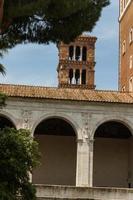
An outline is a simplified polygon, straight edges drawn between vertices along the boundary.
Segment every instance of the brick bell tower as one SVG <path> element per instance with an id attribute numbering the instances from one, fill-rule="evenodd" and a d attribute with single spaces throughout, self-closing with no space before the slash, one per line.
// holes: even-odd
<path id="1" fill-rule="evenodd" d="M 58 74 L 59 87 L 63 87 L 82 88 L 95 89 L 94 80 L 95 76 L 95 43 L 97 38 L 96 37 L 86 36 L 79 36 L 75 41 L 69 44 L 65 44 L 62 42 L 58 45 L 59 53 L 59 62 L 57 70 Z"/>

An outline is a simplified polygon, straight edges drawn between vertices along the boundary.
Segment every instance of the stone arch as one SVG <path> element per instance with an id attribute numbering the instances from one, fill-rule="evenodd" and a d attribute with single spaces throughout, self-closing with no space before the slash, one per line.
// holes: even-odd
<path id="1" fill-rule="evenodd" d="M 78 69 L 76 69 L 75 73 L 75 77 L 76 85 L 80 84 L 80 70 Z"/>
<path id="2" fill-rule="evenodd" d="M 82 53 L 82 61 L 86 61 L 87 59 L 87 47 L 85 46 L 83 46 Z"/>
<path id="3" fill-rule="evenodd" d="M 105 117 L 103 118 L 95 124 L 94 124 L 93 128 L 94 127 L 90 135 L 90 139 L 92 139 L 93 141 L 95 133 L 98 127 L 102 124 L 106 122 L 113 121 L 119 122 L 126 126 L 130 131 L 133 136 L 133 126 L 132 122 L 125 118 L 126 117 L 117 116 L 119 117 L 113 116 L 109 117 Z"/>
<path id="4" fill-rule="evenodd" d="M 132 125 L 129 121 L 122 118 L 110 117 L 112 118 L 105 118 L 97 124 L 93 135 L 94 141 L 94 149 L 93 154 L 94 152 L 93 163 L 93 186 L 102 187 L 133 187 L 133 158 L 132 160 L 133 154 L 133 142 Z"/>
<path id="5" fill-rule="evenodd" d="M 81 52 L 79 51 L 81 51 L 80 46 L 76 46 L 76 60 L 79 61 Z"/>
<path id="6" fill-rule="evenodd" d="M 86 85 L 86 69 L 83 69 L 82 72 L 82 85 Z"/>
<path id="7" fill-rule="evenodd" d="M 39 148 L 40 150 L 42 155 L 41 160 L 42 165 L 34 171 L 33 172 L 33 183 L 38 184 L 44 184 L 65 185 L 76 185 L 76 173 L 77 151 L 77 132 L 75 127 L 69 119 L 65 117 L 60 115 L 50 114 L 52 115 L 46 115 L 40 118 L 38 122 L 34 126 L 33 130 L 34 134 L 34 138 L 37 142 L 38 140 Z"/>
<path id="8" fill-rule="evenodd" d="M 72 45 L 70 46 L 69 47 L 69 59 L 72 60 L 73 60 L 74 52 L 74 46 Z"/>
<path id="9" fill-rule="evenodd" d="M 34 132 L 39 123 L 44 120 L 51 118 L 59 118 L 64 120 L 70 124 L 73 128 L 75 132 L 77 139 L 79 139 L 79 140 L 83 138 L 81 131 L 79 131 L 80 129 L 79 125 L 75 121 L 73 118 L 63 113 L 51 113 L 43 115 L 33 124 L 32 131 L 32 137 L 34 134 Z"/>
<path id="10" fill-rule="evenodd" d="M 14 116 L 9 113 L 5 111 L 0 111 L 0 117 L 1 117 L 5 118 L 11 122 L 16 129 L 17 129 L 17 123 L 14 117 L 12 117 Z"/>
<path id="11" fill-rule="evenodd" d="M 69 83 L 72 84 L 73 84 L 73 80 L 74 76 L 72 67 L 69 71 Z"/>

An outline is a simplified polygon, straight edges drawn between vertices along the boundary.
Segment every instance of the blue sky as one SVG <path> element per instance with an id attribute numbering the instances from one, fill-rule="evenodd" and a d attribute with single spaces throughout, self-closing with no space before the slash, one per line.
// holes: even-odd
<path id="1" fill-rule="evenodd" d="M 30 44 L 26 45 L 19 45 L 14 48 L 8 52 L 0 62 L 6 66 L 6 76 L 4 77 L 0 76 L 0 83 L 25 84 L 33 85 L 52 86 L 57 86 L 58 81 L 57 80 L 57 74 L 56 70 L 58 62 L 58 52 L 56 47 L 54 44 L 46 45 L 37 45 Z M 95 83 L 97 89 L 102 89 L 117 90 L 118 86 L 118 16 L 119 6 L 118 8 L 119 0 L 111 0 L 111 5 L 103 9 L 102 15 L 99 21 L 91 34 L 98 38 L 96 46 L 96 54 Z"/>

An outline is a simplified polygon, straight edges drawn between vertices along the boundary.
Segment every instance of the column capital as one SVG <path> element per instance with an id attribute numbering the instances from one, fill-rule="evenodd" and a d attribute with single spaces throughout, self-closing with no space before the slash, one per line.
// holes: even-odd
<path id="1" fill-rule="evenodd" d="M 96 140 L 92 139 L 88 139 L 88 145 L 90 149 L 91 153 L 93 151 L 94 141 Z"/>
<path id="2" fill-rule="evenodd" d="M 85 142 L 84 141 L 83 138 L 78 138 L 77 141 L 77 143 L 81 144 Z"/>
<path id="3" fill-rule="evenodd" d="M 93 144 L 95 140 L 96 139 L 91 138 L 93 139 L 89 138 L 86 138 L 86 139 L 88 143 L 89 144 Z"/>

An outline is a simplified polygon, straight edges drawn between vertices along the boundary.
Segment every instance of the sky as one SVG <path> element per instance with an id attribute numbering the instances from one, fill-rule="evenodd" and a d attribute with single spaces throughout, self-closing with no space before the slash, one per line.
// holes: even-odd
<path id="1" fill-rule="evenodd" d="M 0 63 L 4 64 L 6 68 L 6 76 L 4 77 L 0 74 L 0 83 L 20 84 L 29 85 L 52 86 L 58 86 L 57 73 L 56 71 L 58 63 L 58 51 L 56 45 L 52 44 L 46 45 L 39 45 L 35 44 L 19 45 L 8 51 L 8 53 L 4 55 L 4 58 L 0 60 Z M 107 7 L 103 9 L 102 14 L 100 19 L 97 23 L 92 33 L 89 34 L 98 38 L 96 45 L 96 56 L 95 77 L 95 81 L 96 89 L 105 90 L 118 90 L 118 42 L 119 40 L 118 35 L 119 31 L 118 28 L 118 24 L 119 0 L 111 0 L 111 4 Z"/>

